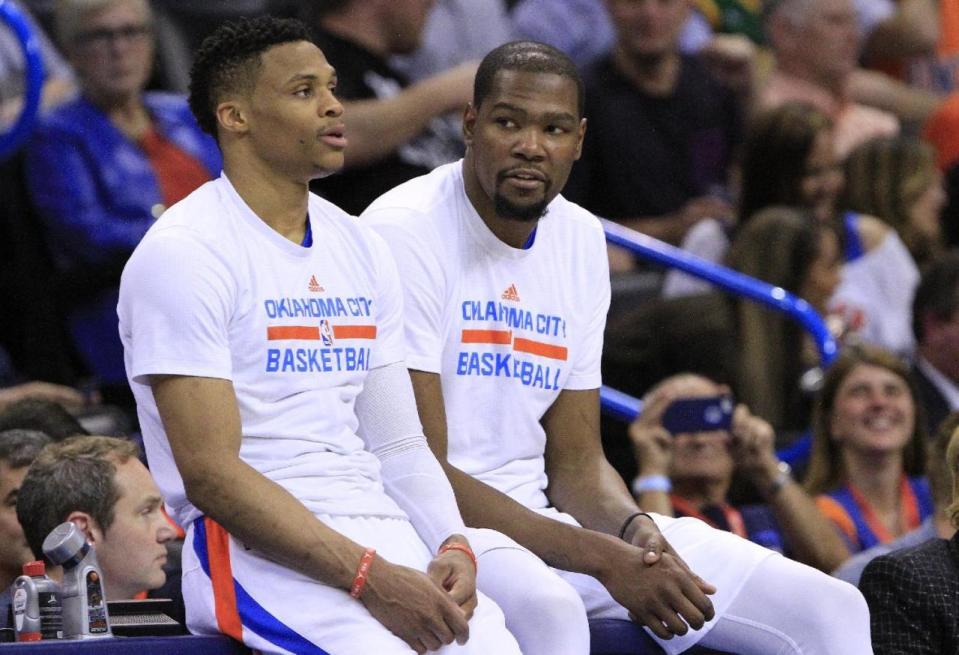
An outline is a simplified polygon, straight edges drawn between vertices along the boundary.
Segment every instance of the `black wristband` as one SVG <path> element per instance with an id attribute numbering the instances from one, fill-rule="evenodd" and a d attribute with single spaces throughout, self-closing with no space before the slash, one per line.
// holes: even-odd
<path id="1" fill-rule="evenodd" d="M 651 520 L 653 519 L 649 514 L 645 512 L 640 511 L 632 514 L 627 517 L 624 521 L 619 531 L 618 535 L 619 539 L 623 540 L 627 529 L 633 520 L 639 516 L 645 516 Z"/>

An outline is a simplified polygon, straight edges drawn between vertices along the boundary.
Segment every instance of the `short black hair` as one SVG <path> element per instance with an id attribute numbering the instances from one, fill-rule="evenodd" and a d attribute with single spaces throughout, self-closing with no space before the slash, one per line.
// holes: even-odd
<path id="1" fill-rule="evenodd" d="M 314 42 L 306 25 L 297 19 L 272 17 L 267 15 L 250 19 L 244 18 L 225 23 L 204 39 L 196 54 L 190 73 L 189 96 L 189 105 L 201 128 L 215 137 L 217 133 L 216 107 L 223 95 L 232 91 L 252 89 L 255 79 L 254 74 L 260 63 L 261 54 L 274 46 L 286 43 L 302 41 Z"/>
<path id="2" fill-rule="evenodd" d="M 43 433 L 35 430 L 17 429 L 0 431 L 0 463 L 5 463 L 9 469 L 19 469 L 30 465 L 45 446 L 51 443 L 50 437 Z"/>
<path id="3" fill-rule="evenodd" d="M 17 429 L 40 431 L 56 442 L 73 436 L 90 434 L 77 419 L 59 403 L 48 399 L 38 398 L 25 398 L 9 405 L 0 412 L 0 431 Z"/>
<path id="4" fill-rule="evenodd" d="M 921 343 L 924 338 L 923 322 L 926 315 L 931 314 L 941 320 L 947 320 L 953 317 L 959 309 L 959 250 L 952 250 L 933 261 L 924 271 L 914 296 L 912 310 L 913 310 L 912 327 L 917 343 Z"/>
<path id="5" fill-rule="evenodd" d="M 474 79 L 473 104 L 477 110 L 492 90 L 495 75 L 500 71 L 509 70 L 533 73 L 542 73 L 555 74 L 573 81 L 577 89 L 577 106 L 579 118 L 585 114 L 585 85 L 577 67 L 567 55 L 552 46 L 534 41 L 514 41 L 499 46 L 487 54 L 481 62 Z"/>

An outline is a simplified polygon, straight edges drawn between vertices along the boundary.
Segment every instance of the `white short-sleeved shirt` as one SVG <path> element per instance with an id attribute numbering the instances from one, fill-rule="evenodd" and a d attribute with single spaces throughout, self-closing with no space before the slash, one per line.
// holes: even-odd
<path id="1" fill-rule="evenodd" d="M 385 238 L 396 259 L 404 291 L 407 364 L 412 369 L 441 374 L 448 428 L 448 461 L 532 509 L 546 507 L 545 434 L 539 422 L 561 391 L 595 389 L 601 385 L 600 364 L 604 326 L 611 294 L 604 234 L 596 217 L 558 196 L 539 222 L 531 248 L 514 249 L 498 239 L 478 215 L 465 194 L 460 161 L 410 181 L 379 197 L 360 218 Z"/>
<path id="2" fill-rule="evenodd" d="M 406 516 L 383 491 L 379 463 L 358 437 L 354 404 L 369 369 L 403 360 L 402 299 L 394 263 L 385 245 L 377 236 L 331 204 L 311 194 L 308 209 L 313 238 L 312 248 L 292 243 L 270 228 L 247 206 L 224 175 L 170 208 L 147 233 L 123 271 L 118 312 L 128 378 L 136 397 L 145 446 L 152 473 L 179 523 L 185 524 L 200 514 L 188 501 L 147 380 L 150 375 L 167 374 L 227 379 L 233 382 L 242 423 L 241 459 L 288 490 L 314 512 L 335 515 Z"/>
<path id="3" fill-rule="evenodd" d="M 920 278 L 918 269 L 908 250 L 895 231 L 890 231 L 875 249 L 844 265 L 840 284 L 829 303 L 831 310 L 846 317 L 863 341 L 877 345 L 903 355 L 910 355 L 915 346 L 911 323 L 913 297 Z"/>

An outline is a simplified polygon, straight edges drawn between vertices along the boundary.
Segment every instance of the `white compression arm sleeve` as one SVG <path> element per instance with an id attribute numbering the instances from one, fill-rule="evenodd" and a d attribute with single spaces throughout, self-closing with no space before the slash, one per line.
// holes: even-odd
<path id="1" fill-rule="evenodd" d="M 454 533 L 463 533 L 465 527 L 450 484 L 442 468 L 429 448 L 418 416 L 412 386 L 407 369 L 403 363 L 395 363 L 370 370 L 355 406 L 359 424 L 358 432 L 370 451 L 381 461 L 383 482 L 387 492 L 409 516 L 413 526 L 434 554 L 444 540 Z"/>

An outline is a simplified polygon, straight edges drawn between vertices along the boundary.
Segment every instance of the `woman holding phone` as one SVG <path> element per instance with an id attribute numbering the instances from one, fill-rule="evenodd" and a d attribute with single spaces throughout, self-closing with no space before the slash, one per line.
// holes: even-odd
<path id="1" fill-rule="evenodd" d="M 819 509 L 835 526 L 853 553 L 893 539 L 917 527 L 933 513 L 932 500 L 924 473 L 925 428 L 917 416 L 921 409 L 905 364 L 891 353 L 871 347 L 847 348 L 827 372 L 814 409 L 812 453 L 805 481 L 805 489 L 815 497 Z"/>
<path id="2" fill-rule="evenodd" d="M 849 551 L 828 520 L 820 513 L 811 497 L 792 479 L 789 467 L 778 459 L 774 450 L 775 434 L 769 423 L 754 415 L 745 404 L 736 405 L 727 388 L 699 375 L 684 373 L 666 379 L 647 393 L 642 414 L 628 429 L 639 473 L 630 486 L 641 508 L 669 516 L 689 516 L 701 519 L 714 527 L 732 532 L 826 572 L 831 571 L 849 556 Z M 728 496 L 735 475 L 752 484 L 763 502 L 759 504 L 735 505 Z"/>

